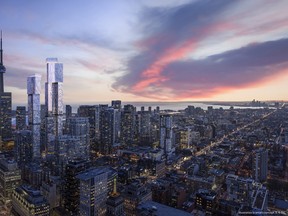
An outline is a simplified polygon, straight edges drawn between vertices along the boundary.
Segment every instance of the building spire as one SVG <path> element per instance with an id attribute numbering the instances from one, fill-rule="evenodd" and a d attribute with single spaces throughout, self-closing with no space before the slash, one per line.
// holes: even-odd
<path id="1" fill-rule="evenodd" d="M 118 195 L 117 190 L 117 178 L 114 178 L 113 185 L 113 189 L 112 196 L 114 197 Z"/>

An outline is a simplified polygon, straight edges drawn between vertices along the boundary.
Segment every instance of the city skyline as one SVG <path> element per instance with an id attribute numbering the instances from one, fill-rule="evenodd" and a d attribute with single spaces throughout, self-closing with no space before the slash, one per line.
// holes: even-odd
<path id="1" fill-rule="evenodd" d="M 0 27 L 3 31 L 4 64 L 6 68 L 5 79 L 5 87 L 8 92 L 13 92 L 13 106 L 27 103 L 26 92 L 26 77 L 36 73 L 45 76 L 45 58 L 57 56 L 64 65 L 63 101 L 67 104 L 79 104 L 118 99 L 125 101 L 248 101 L 253 99 L 262 100 L 286 100 L 285 90 L 288 80 L 288 46 L 287 25 L 288 15 L 284 12 L 288 7 L 288 1 L 229 1 L 225 0 L 213 1 L 186 1 L 171 1 L 127 1 L 121 2 L 89 1 L 85 4 L 75 2 L 52 4 L 47 1 L 28 3 L 17 1 L 5 2 L 0 9 Z M 44 104 L 44 95 L 42 94 L 40 103 Z M 44 84 L 42 80 L 41 87 L 44 93 Z M 63 17 L 63 7 L 66 11 Z"/>

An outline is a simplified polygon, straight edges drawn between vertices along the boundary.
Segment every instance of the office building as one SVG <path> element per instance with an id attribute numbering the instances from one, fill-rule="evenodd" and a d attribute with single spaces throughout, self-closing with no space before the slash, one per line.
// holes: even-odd
<path id="1" fill-rule="evenodd" d="M 93 215 L 101 216 L 105 216 L 106 214 L 107 187 L 107 170 L 102 168 L 94 168 L 96 169 L 87 170 L 86 172 L 82 173 L 77 176 L 80 182 L 80 205 L 79 207 L 80 211 L 80 215 L 95 216 Z"/>
<path id="2" fill-rule="evenodd" d="M 260 150 L 256 150 L 253 155 L 253 176 L 256 181 L 260 181 L 261 182 L 266 181 L 268 172 L 268 150 L 266 149 L 258 149 Z"/>
<path id="3" fill-rule="evenodd" d="M 16 109 L 16 130 L 25 130 L 26 128 L 26 107 L 24 106 L 17 106 Z"/>
<path id="4" fill-rule="evenodd" d="M 12 96 L 11 92 L 5 92 L 4 89 L 4 74 L 6 71 L 5 65 L 4 67 L 3 62 L 3 58 L 2 39 L 2 32 L 1 30 L 0 50 L 0 136 L 2 140 L 8 140 L 12 138 L 11 122 L 12 120 Z"/>
<path id="5" fill-rule="evenodd" d="M 32 158 L 35 159 L 40 159 L 41 155 L 40 148 L 40 137 L 41 117 L 40 99 L 41 85 L 41 76 L 39 75 L 32 75 L 27 78 L 27 84 L 28 104 L 28 126 L 29 128 L 32 132 Z"/>
<path id="6" fill-rule="evenodd" d="M 40 191 L 35 189 L 30 186 L 26 185 L 21 185 L 15 189 L 12 195 L 12 215 L 19 216 L 17 215 L 26 216 L 36 215 L 39 216 L 49 216 L 49 205 L 44 197 L 42 196 Z"/>
<path id="7" fill-rule="evenodd" d="M 18 167 L 17 162 L 4 157 L 0 161 L 0 197 L 2 197 L 3 198 L 5 202 L 11 200 L 11 196 L 13 191 L 21 182 L 21 172 L 19 168 Z"/>

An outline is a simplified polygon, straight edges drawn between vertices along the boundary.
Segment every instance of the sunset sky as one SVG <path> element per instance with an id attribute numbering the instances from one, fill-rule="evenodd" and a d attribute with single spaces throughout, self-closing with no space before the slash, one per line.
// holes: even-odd
<path id="1" fill-rule="evenodd" d="M 7 70 L 5 76 L 5 90 L 13 92 L 13 104 L 27 104 L 26 83 L 27 76 L 37 73 L 42 75 L 42 103 L 44 103 L 44 84 L 46 80 L 45 61 L 46 57 L 57 57 L 64 65 L 64 104 L 81 104 L 118 99 L 125 101 L 218 101 L 287 100 L 288 94 L 288 0 L 141 0 L 84 0 L 42 1 L 0 0 L 0 28 L 3 32 L 4 64 Z"/>

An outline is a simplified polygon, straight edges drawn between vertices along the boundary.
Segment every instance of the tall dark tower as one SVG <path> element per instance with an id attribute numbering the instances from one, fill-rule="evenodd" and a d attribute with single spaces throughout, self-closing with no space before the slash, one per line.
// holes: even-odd
<path id="1" fill-rule="evenodd" d="M 12 96 L 11 92 L 4 92 L 4 78 L 3 76 L 6 71 L 6 69 L 4 65 L 3 64 L 3 58 L 2 39 L 2 30 L 1 32 L 0 51 L 0 140 L 8 140 L 12 138 L 11 123 L 12 115 L 11 111 L 12 103 Z"/>
<path id="2" fill-rule="evenodd" d="M 4 91 L 4 82 L 3 75 L 6 71 L 6 69 L 4 65 L 3 64 L 3 56 L 2 41 L 2 32 L 1 30 L 1 34 L 0 49 L 0 93 L 3 93 Z"/>

